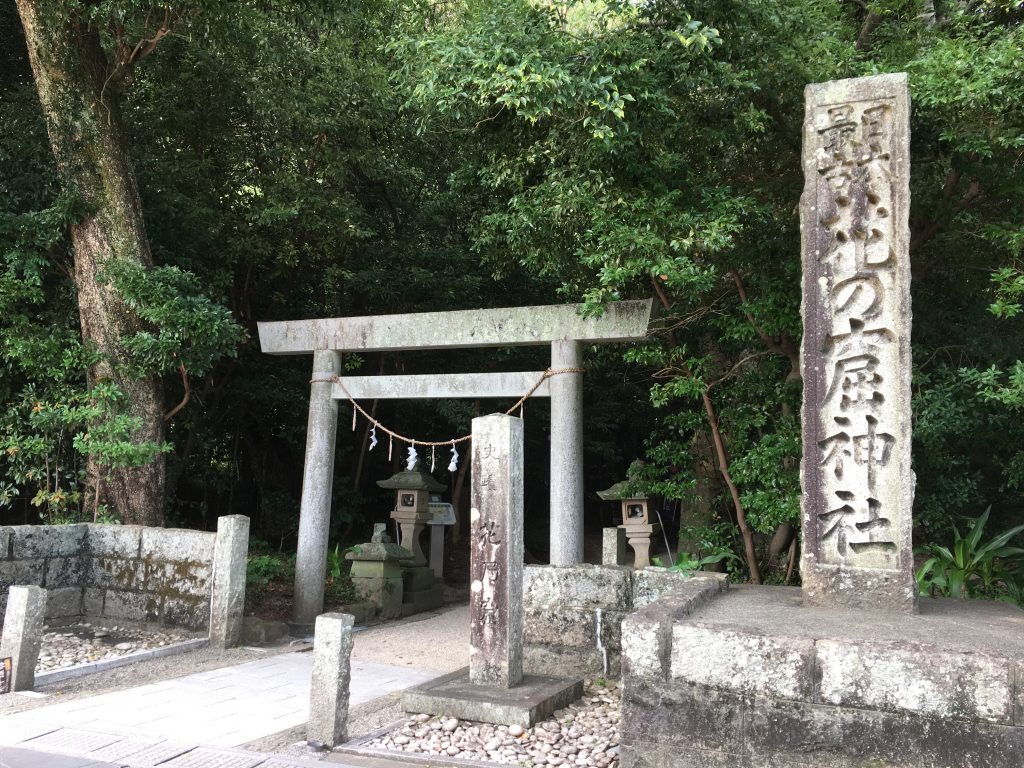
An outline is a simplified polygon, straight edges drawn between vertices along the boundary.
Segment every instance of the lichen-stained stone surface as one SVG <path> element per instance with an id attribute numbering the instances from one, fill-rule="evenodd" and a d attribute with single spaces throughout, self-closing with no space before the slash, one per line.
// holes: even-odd
<path id="1" fill-rule="evenodd" d="M 47 590 L 46 619 L 72 620 L 86 616 L 151 621 L 197 629 L 209 626 L 215 534 L 201 531 L 98 524 L 19 526 L 0 528 L 0 611 L 6 607 L 8 589 L 13 585 L 38 586 Z"/>
<path id="2" fill-rule="evenodd" d="M 1020 689 L 1024 664 L 1024 611 L 1005 603 L 922 598 L 919 615 L 805 606 L 798 588 L 737 586 L 703 602 L 686 601 L 678 589 L 623 621 L 623 768 L 660 765 L 705 766 L 851 768 L 1009 768 L 1024 765 L 1024 692 Z"/>
<path id="3" fill-rule="evenodd" d="M 1015 665 L 1005 657 L 982 653 L 942 652 L 933 645 L 901 642 L 856 643 L 842 640 L 820 640 L 815 642 L 815 662 L 820 678 L 820 700 L 825 703 L 854 707 L 1014 724 Z"/>
<path id="4" fill-rule="evenodd" d="M 624 620 L 634 611 L 675 590 L 702 591 L 708 583 L 716 593 L 726 583 L 724 574 L 685 574 L 661 568 L 630 569 L 626 567 L 584 564 L 571 566 L 527 566 L 524 575 L 524 661 L 527 671 L 537 674 L 598 675 L 615 678 L 619 675 Z"/>
<path id="5" fill-rule="evenodd" d="M 632 604 L 632 570 L 624 567 L 585 565 L 569 566 L 530 566 L 524 570 L 524 592 L 530 604 L 535 606 L 552 605 L 561 605 L 584 609 L 596 609 L 628 610 Z"/>
<path id="6" fill-rule="evenodd" d="M 673 627 L 671 666 L 672 678 L 741 694 L 771 696 L 782 699 L 799 699 L 809 697 L 813 688 L 814 642 L 809 639 L 734 631 L 718 627 L 709 627 L 680 623 Z"/>

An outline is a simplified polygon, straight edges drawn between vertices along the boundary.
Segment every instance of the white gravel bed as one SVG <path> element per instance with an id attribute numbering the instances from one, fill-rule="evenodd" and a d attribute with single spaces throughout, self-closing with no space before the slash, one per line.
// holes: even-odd
<path id="1" fill-rule="evenodd" d="M 109 626 L 91 623 L 80 623 L 72 625 L 50 628 L 43 636 L 36 672 L 44 672 L 122 656 L 139 651 L 153 649 L 193 639 L 197 635 L 187 630 L 167 627 L 156 628 L 143 626 L 117 625 Z"/>
<path id="2" fill-rule="evenodd" d="M 416 715 L 398 728 L 365 744 L 369 748 L 474 760 L 522 766 L 573 766 L 597 768 L 618 768 L 621 692 L 613 681 L 604 684 L 587 682 L 582 700 L 554 713 L 553 717 L 528 729 L 517 726 L 497 726 L 428 715 Z"/>

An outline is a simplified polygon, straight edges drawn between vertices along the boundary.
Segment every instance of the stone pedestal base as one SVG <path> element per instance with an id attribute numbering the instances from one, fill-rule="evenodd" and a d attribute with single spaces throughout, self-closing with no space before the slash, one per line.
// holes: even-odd
<path id="1" fill-rule="evenodd" d="M 429 566 L 402 567 L 402 573 L 403 587 L 401 612 L 403 617 L 418 613 L 439 608 L 443 606 L 444 587 L 443 582 L 437 581 L 433 571 Z"/>
<path id="2" fill-rule="evenodd" d="M 730 766 L 745 768 L 794 768 L 798 766 L 840 768 L 930 768 L 937 766 L 1019 768 L 1024 752 L 1024 611 L 1004 603 L 923 598 L 918 615 L 803 606 L 799 588 L 739 587 L 717 594 L 688 585 L 625 619 L 622 627 L 623 659 L 622 767 L 627 768 Z"/>
<path id="3" fill-rule="evenodd" d="M 409 689 L 403 694 L 402 705 L 405 712 L 445 715 L 461 719 L 496 724 L 529 727 L 547 718 L 554 712 L 569 705 L 581 697 L 583 692 L 583 681 L 536 675 L 525 675 L 521 684 L 513 688 L 503 688 L 470 684 L 468 667 L 424 684 Z"/>

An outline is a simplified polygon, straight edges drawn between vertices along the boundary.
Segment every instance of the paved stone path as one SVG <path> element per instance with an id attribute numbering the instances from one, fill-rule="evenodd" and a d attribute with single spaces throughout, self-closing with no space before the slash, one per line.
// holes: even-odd
<path id="1" fill-rule="evenodd" d="M 230 749 L 307 722 L 312 653 L 283 654 L 247 663 L 25 711 L 0 719 L 0 768 L 5 768 L 5 746 L 80 757 L 83 762 L 67 764 L 71 768 L 110 764 L 144 768 L 159 765 L 163 768 L 286 768 L 310 763 Z M 437 673 L 353 659 L 350 704 L 359 704 L 435 677 Z M 15 763 L 15 765 L 49 766 L 64 768 L 64 763 Z"/>

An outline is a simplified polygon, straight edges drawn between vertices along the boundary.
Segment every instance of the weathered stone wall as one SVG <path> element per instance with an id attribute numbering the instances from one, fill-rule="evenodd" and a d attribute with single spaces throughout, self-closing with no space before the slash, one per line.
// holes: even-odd
<path id="1" fill-rule="evenodd" d="M 82 554 L 85 550 L 88 533 L 88 525 L 64 525 L 60 526 L 21 526 L 0 528 L 0 617 L 6 609 L 8 591 L 11 586 L 19 585 L 44 587 L 48 590 L 46 618 L 59 620 L 76 618 L 82 614 L 83 584 L 84 571 Z"/>
<path id="2" fill-rule="evenodd" d="M 524 666 L 527 673 L 572 676 L 601 675 L 614 678 L 620 675 L 621 625 L 624 618 L 637 609 L 647 605 L 672 589 L 688 582 L 721 584 L 725 577 L 717 574 L 703 574 L 693 577 L 654 568 L 634 570 L 629 567 L 585 565 L 571 566 L 526 566 L 524 573 Z"/>
<path id="3" fill-rule="evenodd" d="M 207 628 L 209 621 L 215 534 L 200 531 L 94 524 L 45 526 L 20 526 L 0 528 L 0 609 L 4 609 L 10 585 L 33 585 L 48 589 L 47 619 L 67 622 L 83 616 L 121 620 L 150 621 L 198 629 Z"/>
<path id="4" fill-rule="evenodd" d="M 983 601 L 923 600 L 921 615 L 897 621 L 884 614 L 843 613 L 801 605 L 798 588 L 739 587 L 720 594 L 706 586 L 686 585 L 625 619 L 622 628 L 623 663 L 622 768 L 689 768 L 700 766 L 751 768 L 1017 768 L 1024 763 L 1024 613 L 1012 606 Z"/>

